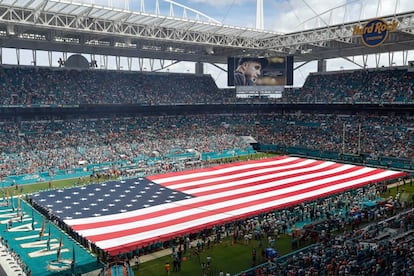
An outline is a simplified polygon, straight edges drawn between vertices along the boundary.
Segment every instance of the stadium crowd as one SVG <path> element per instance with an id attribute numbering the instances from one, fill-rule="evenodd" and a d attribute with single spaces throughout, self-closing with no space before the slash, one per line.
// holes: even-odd
<path id="1" fill-rule="evenodd" d="M 328 231 L 320 242 L 310 247 L 290 255 L 279 260 L 269 260 L 268 264 L 253 272 L 251 275 L 364 275 L 412 275 L 414 272 L 414 241 L 413 237 L 414 229 L 414 209 L 410 210 L 386 219 L 376 222 L 365 227 L 345 231 L 340 235 L 330 236 Z"/>
<path id="2" fill-rule="evenodd" d="M 324 151 L 334 151 L 355 154 L 366 153 L 372 158 L 377 158 L 380 156 L 389 156 L 409 159 L 413 157 L 413 146 L 412 142 L 414 121 L 410 118 L 405 116 L 374 116 L 363 114 L 348 115 L 326 114 L 304 113 L 298 112 L 298 113 L 280 115 L 274 113 L 273 118 L 269 116 L 266 121 L 255 126 L 257 135 L 255 138 L 263 143 L 290 146 L 297 146 Z"/>
<path id="3" fill-rule="evenodd" d="M 78 161 L 85 160 L 89 164 L 98 164 L 123 160 L 130 163 L 136 163 L 151 156 L 160 156 L 164 158 L 170 154 L 178 155 L 192 149 L 202 152 L 220 152 L 226 149 L 243 148 L 250 146 L 232 132 L 232 128 L 220 127 L 219 117 L 208 118 L 203 116 L 173 117 L 154 117 L 120 118 L 106 118 L 86 120 L 48 121 L 22 121 L 19 128 L 14 122 L 2 122 L 1 144 L 2 170 L 4 175 L 32 173 L 57 169 L 69 170 L 80 166 Z"/>
<path id="4" fill-rule="evenodd" d="M 55 119 L 10 121 L 6 120 L 0 121 L 0 175 L 5 176 L 49 172 L 53 174 L 55 170 L 71 170 L 82 167 L 83 161 L 87 164 L 112 164 L 110 168 L 120 170 L 120 162 L 136 167 L 143 168 L 148 173 L 152 173 L 182 169 L 181 163 L 171 164 L 171 157 L 187 154 L 198 160 L 206 153 L 231 151 L 237 149 L 252 150 L 252 145 L 242 137 L 251 136 L 260 143 L 277 145 L 285 147 L 303 147 L 311 150 L 336 152 L 365 155 L 367 159 L 379 159 L 385 156 L 407 160 L 411 167 L 414 154 L 413 138 L 414 120 L 406 116 L 372 116 L 363 114 L 343 115 L 312 113 L 273 113 L 275 114 L 213 115 L 162 116 L 86 119 Z M 155 157 L 164 162 L 154 164 L 147 161 L 151 157 Z"/>
<path id="5" fill-rule="evenodd" d="M 0 105 L 34 105 L 38 104 L 61 105 L 92 104 L 144 104 L 148 105 L 181 104 L 220 102 L 227 98 L 226 94 L 229 90 L 219 90 L 211 77 L 207 75 L 196 76 L 192 74 L 146 73 L 93 70 L 77 70 L 25 67 L 0 67 L 0 78 L 2 82 L 0 89 Z"/>
<path id="6" fill-rule="evenodd" d="M 414 101 L 414 72 L 409 72 L 405 69 L 395 68 L 382 68 L 378 70 L 364 70 L 346 71 L 323 73 L 313 73 L 308 76 L 302 88 L 294 91 L 298 93 L 287 93 L 285 100 L 289 102 L 328 103 L 347 103 L 351 104 L 356 103 L 389 103 L 396 102 L 405 103 Z"/>
<path id="7" fill-rule="evenodd" d="M 230 103 L 263 101 L 261 97 L 242 99 L 236 97 L 235 89 L 219 89 L 210 75 L 203 75 L 168 73 L 128 72 L 96 70 L 78 70 L 61 68 L 25 67 L 12 67 L 2 66 L 0 70 L 0 78 L 2 82 L 0 89 L 0 105 L 59 105 L 100 104 L 130 104 L 153 105 Z M 264 101 L 318 103 L 330 103 L 334 102 L 345 103 L 384 103 L 397 102 L 408 103 L 414 101 L 414 72 L 408 72 L 406 68 L 383 68 L 376 70 L 360 70 L 310 74 L 302 88 L 286 89 L 281 99 L 268 98 Z"/>

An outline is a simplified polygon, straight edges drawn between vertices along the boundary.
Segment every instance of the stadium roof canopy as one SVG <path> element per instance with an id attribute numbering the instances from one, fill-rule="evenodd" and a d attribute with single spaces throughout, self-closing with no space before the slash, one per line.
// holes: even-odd
<path id="1" fill-rule="evenodd" d="M 171 14 L 167 16 L 133 11 L 127 9 L 107 7 L 86 3 L 79 3 L 63 0 L 0 0 L 0 44 L 2 48 L 13 48 L 104 55 L 187 61 L 197 61 L 215 63 L 226 63 L 228 56 L 269 56 L 295 54 L 295 61 L 306 61 L 355 56 L 386 52 L 393 52 L 414 49 L 414 11 L 381 17 L 386 23 L 395 20 L 398 24 L 398 30 L 391 33 L 385 43 L 378 47 L 366 47 L 358 36 L 353 34 L 354 27 L 366 24 L 370 20 L 346 23 L 286 34 L 224 25 L 199 12 L 184 9 L 184 13 L 195 12 L 195 19 L 187 16 L 178 17 Z"/>

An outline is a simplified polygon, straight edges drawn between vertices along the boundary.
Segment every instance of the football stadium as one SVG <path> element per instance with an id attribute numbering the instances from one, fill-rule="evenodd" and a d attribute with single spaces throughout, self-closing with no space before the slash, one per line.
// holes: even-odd
<path id="1" fill-rule="evenodd" d="M 319 275 L 414 275 L 414 11 L 409 9 L 411 2 L 401 0 L 349 1 L 325 8 L 312 7 L 311 1 L 302 1 L 303 7 L 295 1 L 254 1 L 255 14 L 245 17 L 257 23 L 228 24 L 202 10 L 210 4 L 228 7 L 227 14 L 235 8 L 251 9 L 252 3 L 217 3 L 213 1 L 131 1 L 0 0 L 0 275 L 43 276 L 55 275 L 120 276 L 200 275 L 204 276 Z M 265 24 L 264 19 L 269 13 L 268 6 L 293 9 L 275 26 Z M 308 13 L 308 17 L 294 16 L 294 7 Z M 296 29 L 287 28 L 295 22 Z"/>

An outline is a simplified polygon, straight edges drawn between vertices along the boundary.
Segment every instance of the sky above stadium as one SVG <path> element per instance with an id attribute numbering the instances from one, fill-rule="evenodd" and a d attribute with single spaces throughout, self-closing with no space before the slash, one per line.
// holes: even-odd
<path id="1" fill-rule="evenodd" d="M 408 11 L 412 10 L 412 0 L 263 0 L 264 25 L 264 29 L 279 32 L 291 32 L 306 28 L 311 28 L 370 18 Z M 199 11 L 223 24 L 254 28 L 256 20 L 256 0 L 175 0 L 174 2 L 179 4 Z M 155 1 L 151 0 L 137 0 L 129 2 L 130 9 L 140 9 L 143 2 L 146 11 L 150 13 L 155 11 Z M 165 14 L 169 12 L 169 1 L 159 0 L 160 12 Z M 174 16 L 180 17 L 180 9 L 176 7 Z M 118 0 L 118 6 L 123 6 L 126 0 Z M 97 1 L 109 1 L 107 0 L 94 0 Z M 191 17 L 188 12 L 187 16 Z"/>
<path id="2" fill-rule="evenodd" d="M 308 29 L 378 17 L 411 11 L 413 9 L 412 0 L 263 0 L 264 30 L 285 33 Z M 213 19 L 220 24 L 243 27 L 256 28 L 256 0 L 175 0 L 173 11 L 175 17 L 183 17 L 184 11 L 187 18 L 194 18 L 195 13 L 190 10 L 196 10 Z M 155 14 L 157 1 L 151 0 L 73 0 L 79 2 L 85 2 L 103 6 L 110 6 L 118 8 L 125 8 L 135 11 L 144 11 L 149 14 Z M 214 65 L 205 64 L 204 72 L 212 76 L 219 87 L 227 87 L 227 65 L 218 65 L 224 69 L 219 71 Z M 317 62 L 311 62 L 294 71 L 294 87 L 302 86 L 308 74 L 317 70 Z M 361 68 L 353 63 L 342 58 L 327 60 L 327 70 L 332 71 Z M 185 72 L 192 73 L 195 69 L 194 63 L 181 62 L 168 68 L 168 72 Z M 368 67 L 374 67 L 378 61 L 378 66 L 389 66 L 389 55 L 383 54 L 379 59 L 374 56 L 369 56 L 367 61 Z M 171 0 L 158 0 L 159 14 L 167 16 L 171 13 Z M 15 64 L 17 60 L 15 50 L 9 50 L 10 54 L 6 51 L 3 52 L 3 63 L 10 64 Z M 394 65 L 403 65 L 403 52 L 393 54 Z M 47 53 L 38 53 L 38 65 L 48 66 L 47 62 Z M 362 57 L 354 57 L 354 63 L 363 64 Z M 414 60 L 414 54 L 409 51 L 407 60 Z M 115 69 L 115 60 L 110 59 L 108 63 L 114 67 L 107 69 Z M 126 60 L 121 60 L 121 67 L 128 68 Z M 21 50 L 22 54 L 31 55 L 29 51 Z M 53 58 L 57 61 L 61 54 L 56 54 Z M 99 66 L 103 59 L 98 57 L 97 61 Z M 23 59 L 30 64 L 31 58 Z M 144 70 L 151 67 L 144 64 Z M 295 64 L 296 68 L 302 64 Z M 158 71 L 166 71 L 167 69 L 162 69 Z M 190 9 L 182 8 L 184 6 Z"/>
<path id="3" fill-rule="evenodd" d="M 357 20 L 361 17 L 366 18 L 374 17 L 378 15 L 392 14 L 397 4 L 397 9 L 408 10 L 410 6 L 408 1 L 382 0 L 363 1 L 325 0 L 263 0 L 264 12 L 264 23 L 265 29 L 279 32 L 287 32 L 322 25 L 338 23 L 349 21 Z M 256 0 L 187 0 L 188 5 L 195 5 L 207 14 L 225 24 L 242 26 L 247 27 L 255 27 L 256 12 Z M 309 20 L 318 17 L 318 15 L 322 15 L 319 20 Z"/>

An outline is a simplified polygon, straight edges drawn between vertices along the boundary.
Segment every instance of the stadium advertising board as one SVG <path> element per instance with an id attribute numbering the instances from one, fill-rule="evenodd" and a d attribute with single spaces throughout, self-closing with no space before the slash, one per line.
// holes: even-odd
<path id="1" fill-rule="evenodd" d="M 293 85 L 293 56 L 288 56 L 284 57 L 228 57 L 228 86 L 236 86 L 236 97 L 245 98 L 257 97 L 268 98 L 278 98 L 282 97 L 282 93 L 286 85 Z"/>

